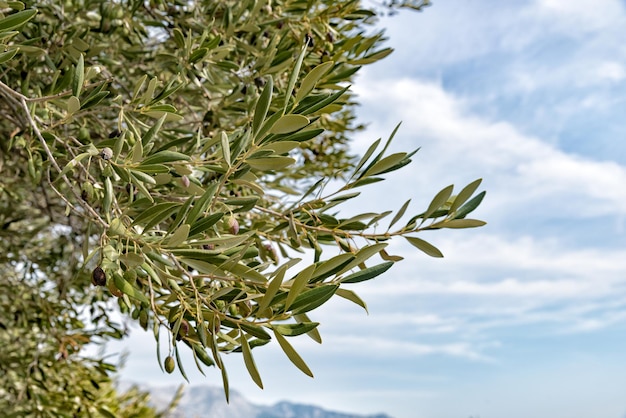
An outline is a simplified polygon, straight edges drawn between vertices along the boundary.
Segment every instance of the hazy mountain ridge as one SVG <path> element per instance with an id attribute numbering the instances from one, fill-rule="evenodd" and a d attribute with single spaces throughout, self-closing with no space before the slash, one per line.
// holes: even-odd
<path id="1" fill-rule="evenodd" d="M 170 418 L 202 418 L 206 417 L 217 418 L 392 418 L 388 415 L 384 414 L 361 415 L 327 410 L 315 405 L 300 404 L 287 401 L 282 401 L 270 406 L 253 404 L 235 390 L 230 390 L 230 403 L 226 403 L 222 389 L 217 387 L 195 385 L 185 387 L 182 397 L 176 409 Z M 170 402 L 177 390 L 176 386 L 159 387 L 141 384 L 141 388 L 147 390 L 151 393 L 150 403 L 159 409 L 164 409 Z M 132 384 L 123 383 L 119 386 L 127 387 Z"/>

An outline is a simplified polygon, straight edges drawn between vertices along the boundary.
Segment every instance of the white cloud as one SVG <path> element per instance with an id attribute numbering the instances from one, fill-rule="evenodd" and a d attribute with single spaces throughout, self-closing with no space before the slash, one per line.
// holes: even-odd
<path id="1" fill-rule="evenodd" d="M 535 137 L 525 135 L 507 122 L 487 120 L 473 115 L 464 100 L 447 93 L 439 84 L 407 78 L 392 80 L 367 80 L 356 86 L 356 91 L 371 113 L 378 115 L 378 119 L 386 122 L 381 125 L 372 125 L 368 137 L 375 131 L 383 135 L 392 131 L 393 123 L 404 120 L 399 136 L 406 139 L 425 146 L 416 157 L 422 171 L 428 172 L 428 177 L 417 178 L 418 183 L 432 182 L 432 178 L 453 179 L 455 173 L 483 177 L 489 181 L 490 201 L 497 203 L 499 212 L 505 210 L 505 206 L 512 208 L 522 201 L 527 205 L 545 205 L 546 209 L 555 209 L 568 216 L 626 215 L 626 168 L 612 161 L 597 161 L 584 156 L 569 154 Z"/>
<path id="2" fill-rule="evenodd" d="M 411 342 L 404 340 L 396 340 L 388 338 L 365 337 L 349 336 L 333 337 L 332 340 L 330 350 L 337 351 L 347 351 L 370 357 L 386 356 L 393 351 L 395 356 L 406 357 L 433 355 L 443 355 L 463 358 L 474 361 L 479 361 L 488 362 L 493 361 L 493 359 L 481 353 L 470 344 L 466 342 L 454 342 L 442 344 L 428 344 Z"/>
<path id="3" fill-rule="evenodd" d="M 562 28 L 572 35 L 582 36 L 584 32 L 602 30 L 612 26 L 621 20 L 624 15 L 624 7 L 622 2 L 618 0 L 598 0 L 591 3 L 586 0 L 537 0 L 537 4 L 539 12 L 543 13 L 547 18 L 551 19 L 553 24 L 562 25 Z"/>
<path id="4" fill-rule="evenodd" d="M 596 70 L 597 74 L 600 79 L 604 79 L 613 82 L 617 82 L 622 80 L 626 77 L 626 73 L 624 69 L 624 66 L 617 62 L 610 61 L 607 61 L 600 63 Z"/>

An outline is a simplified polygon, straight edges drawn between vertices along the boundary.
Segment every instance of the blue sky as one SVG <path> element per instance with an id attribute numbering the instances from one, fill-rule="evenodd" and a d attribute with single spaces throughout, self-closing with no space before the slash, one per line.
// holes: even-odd
<path id="1" fill-rule="evenodd" d="M 232 387 L 259 404 L 285 399 L 322 405 L 328 408 L 364 413 L 385 412 L 397 418 L 529 418 L 626 418 L 626 250 L 626 4 L 613 0 L 437 1 L 422 13 L 403 13 L 380 21 L 396 51 L 384 61 L 364 70 L 353 87 L 360 97 L 359 119 L 369 127 L 355 137 L 354 150 L 362 153 L 375 138 L 388 136 L 398 122 L 403 121 L 392 149 L 408 151 L 422 146 L 409 167 L 388 176 L 388 181 L 364 194 L 354 210 L 398 209 L 407 198 L 413 198 L 412 213 L 420 212 L 438 190 L 453 182 L 458 188 L 480 177 L 488 195 L 475 215 L 489 224 L 477 230 L 436 231 L 422 235 L 445 253 L 445 259 L 431 259 L 398 240 L 389 251 L 406 257 L 385 276 L 354 288 L 368 303 L 370 315 L 340 299 L 310 316 L 319 321 L 324 343 L 320 346 L 305 338 L 293 342 L 317 376 L 311 380 L 293 367 L 276 346 L 254 350 L 266 390 L 256 389 L 237 355 L 228 359 Z M 128 341 L 110 348 L 130 350 L 123 378 L 160 384 L 181 382 L 180 375 L 163 376 L 157 366 L 152 336 L 136 330 Z M 210 370 L 205 378 L 186 366 L 193 384 L 221 384 L 218 374 Z"/>

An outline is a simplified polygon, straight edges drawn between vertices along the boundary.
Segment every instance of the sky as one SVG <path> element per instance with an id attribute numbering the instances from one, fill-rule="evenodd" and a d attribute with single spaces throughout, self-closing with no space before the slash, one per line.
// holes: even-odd
<path id="1" fill-rule="evenodd" d="M 480 229 L 426 231 L 422 236 L 445 253 L 444 259 L 432 259 L 401 241 L 392 242 L 389 252 L 405 257 L 384 276 L 353 287 L 368 304 L 369 313 L 342 299 L 332 301 L 309 316 L 321 323 L 322 346 L 307 338 L 290 340 L 315 373 L 313 380 L 296 370 L 275 344 L 254 351 L 265 386 L 263 392 L 251 381 L 239 356 L 227 356 L 231 387 L 257 403 L 272 403 L 284 399 L 358 413 L 385 412 L 396 418 L 622 418 L 626 417 L 626 23 L 626 2 L 609 0 L 437 1 L 422 13 L 406 12 L 380 21 L 395 52 L 384 60 L 363 70 L 353 87 L 361 103 L 357 114 L 368 129 L 355 135 L 354 150 L 362 154 L 377 137 L 387 138 L 397 123 L 403 122 L 390 151 L 409 151 L 421 146 L 412 163 L 362 195 L 354 210 L 366 211 L 396 210 L 411 197 L 410 214 L 420 213 L 439 190 L 452 183 L 458 189 L 480 177 L 488 196 L 472 216 L 489 222 Z M 179 374 L 163 375 L 157 365 L 153 336 L 137 329 L 124 343 L 110 345 L 110 350 L 129 351 L 121 378 L 162 385 L 183 382 Z M 218 372 L 210 370 L 204 378 L 190 362 L 186 368 L 192 384 L 222 384 Z"/>

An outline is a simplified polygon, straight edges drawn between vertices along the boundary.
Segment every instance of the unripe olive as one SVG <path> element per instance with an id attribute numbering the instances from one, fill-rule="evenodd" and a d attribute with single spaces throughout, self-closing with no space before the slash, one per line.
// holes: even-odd
<path id="1" fill-rule="evenodd" d="M 230 305 L 229 305 L 228 309 L 231 316 L 238 316 L 239 314 L 239 312 L 236 305 L 232 304 Z"/>
<path id="2" fill-rule="evenodd" d="M 98 286 L 105 286 L 106 284 L 106 275 L 102 268 L 98 266 L 93 270 L 92 275 L 92 281 L 93 285 Z"/>
<path id="3" fill-rule="evenodd" d="M 83 143 L 90 141 L 91 137 L 89 129 L 85 127 L 81 127 L 79 130 L 78 135 L 78 140 L 82 142 Z"/>
<path id="4" fill-rule="evenodd" d="M 278 261 L 278 257 L 277 253 L 275 249 L 270 243 L 266 243 L 265 245 L 265 249 L 268 253 L 268 255 L 272 260 L 272 261 L 276 262 Z"/>
<path id="5" fill-rule="evenodd" d="M 239 224 L 237 220 L 234 216 L 230 216 L 228 220 L 228 224 L 229 232 L 234 235 L 238 234 L 239 230 Z"/>
<path id="6" fill-rule="evenodd" d="M 174 371 L 175 367 L 175 365 L 174 358 L 171 356 L 167 356 L 165 359 L 164 363 L 164 367 L 167 373 L 170 374 Z"/>
<path id="7" fill-rule="evenodd" d="M 139 316 L 139 322 L 141 327 L 145 330 L 147 329 L 148 321 L 148 315 L 146 311 L 147 310 L 141 310 Z"/>

